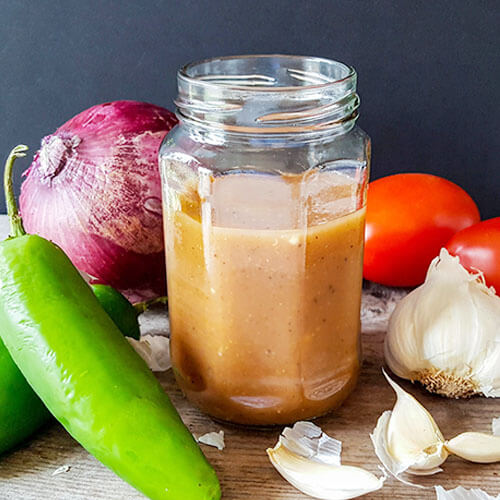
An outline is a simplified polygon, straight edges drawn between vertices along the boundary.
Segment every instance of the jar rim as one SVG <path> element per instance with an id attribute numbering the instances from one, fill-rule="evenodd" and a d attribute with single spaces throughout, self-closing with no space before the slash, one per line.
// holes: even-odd
<path id="1" fill-rule="evenodd" d="M 221 140 L 220 134 L 263 136 L 271 137 L 284 136 L 304 137 L 311 135 L 319 137 L 329 134 L 344 133 L 353 127 L 358 116 L 359 98 L 356 92 L 357 74 L 353 68 L 343 63 L 322 57 L 275 54 L 251 55 L 216 57 L 187 64 L 178 71 L 178 95 L 175 101 L 180 122 L 192 126 L 195 133 L 202 130 L 214 135 L 214 141 Z"/>
<path id="2" fill-rule="evenodd" d="M 327 58 L 314 56 L 293 55 L 277 53 L 278 54 L 258 54 L 236 55 L 208 58 L 190 62 L 179 69 L 177 74 L 178 80 L 188 84 L 193 84 L 207 88 L 240 91 L 260 93 L 282 93 L 315 91 L 319 89 L 324 89 L 341 84 L 352 78 L 357 76 L 355 69 L 351 66 L 344 63 Z M 305 85 L 282 86 L 276 85 L 267 85 L 263 83 L 256 85 L 245 85 L 231 84 L 219 82 L 202 78 L 198 75 L 191 75 L 190 73 L 193 69 L 219 61 L 225 62 L 250 60 L 252 58 L 264 60 L 265 59 L 287 59 L 299 61 L 308 61 L 325 64 L 331 67 L 335 67 L 346 72 L 339 78 L 331 79 L 320 83 L 316 83 Z M 327 78 L 325 75 L 317 75 Z M 259 75 L 248 75 L 251 76 L 261 76 Z M 217 75 L 220 77 L 224 75 Z"/>

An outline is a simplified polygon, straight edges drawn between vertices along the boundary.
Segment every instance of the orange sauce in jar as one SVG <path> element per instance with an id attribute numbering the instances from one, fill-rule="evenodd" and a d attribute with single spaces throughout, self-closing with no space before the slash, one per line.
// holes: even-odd
<path id="1" fill-rule="evenodd" d="M 219 419 L 250 425 L 284 424 L 321 415 L 340 405 L 355 386 L 360 366 L 359 335 L 365 209 L 358 206 L 357 182 L 337 173 L 311 170 L 301 174 L 273 175 L 238 173 L 211 178 L 205 193 L 193 186 L 180 192 L 167 188 L 165 222 L 172 360 L 177 381 L 187 397 L 208 414 Z"/>

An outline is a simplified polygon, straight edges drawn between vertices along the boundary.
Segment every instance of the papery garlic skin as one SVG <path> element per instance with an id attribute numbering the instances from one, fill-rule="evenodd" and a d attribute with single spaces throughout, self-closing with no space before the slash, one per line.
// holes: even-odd
<path id="1" fill-rule="evenodd" d="M 297 422 L 293 428 L 285 428 L 275 447 L 266 450 L 271 462 L 280 474 L 297 489 L 314 498 L 325 500 L 346 500 L 358 497 L 377 490 L 382 487 L 386 478 L 385 476 L 378 478 L 367 470 L 357 467 L 341 465 L 340 460 L 341 443 L 322 432 L 318 426 L 309 422 Z"/>
<path id="2" fill-rule="evenodd" d="M 491 427 L 493 435 L 498 436 L 500 435 L 500 417 L 496 417 L 492 419 Z"/>
<path id="3" fill-rule="evenodd" d="M 384 412 L 378 420 L 377 425 L 371 436 L 377 456 L 389 472 L 399 479 L 401 473 L 406 472 L 417 475 L 429 475 L 442 471 L 439 467 L 448 457 L 448 452 L 444 446 L 444 438 L 439 428 L 431 415 L 415 398 L 405 391 L 384 372 L 385 377 L 396 393 L 397 400 L 393 410 Z"/>
<path id="4" fill-rule="evenodd" d="M 500 436 L 490 434 L 475 432 L 465 432 L 446 442 L 445 445 L 449 452 L 471 462 L 482 463 L 492 463 L 500 461 Z"/>
<path id="5" fill-rule="evenodd" d="M 460 486 L 452 490 L 446 490 L 441 486 L 436 486 L 435 488 L 437 500 L 500 500 L 500 495 L 494 497 L 488 494 L 480 489 L 472 489 L 468 490 Z"/>
<path id="6" fill-rule="evenodd" d="M 459 258 L 451 256 L 446 249 L 442 249 L 439 256 L 431 262 L 424 284 L 411 292 L 397 305 L 390 319 L 384 348 L 386 361 L 392 371 L 402 378 L 420 382 L 431 392 L 454 398 L 468 397 L 477 394 L 493 397 L 500 397 L 500 297 L 485 285 L 481 274 L 470 274 L 459 262 Z"/>
<path id="7" fill-rule="evenodd" d="M 215 447 L 220 451 L 224 450 L 225 446 L 224 435 L 224 431 L 220 430 L 219 432 L 210 432 L 202 435 L 196 438 L 197 442 L 210 446 Z"/>
<path id="8" fill-rule="evenodd" d="M 341 464 L 341 456 L 342 442 L 329 436 L 321 430 L 321 428 L 311 422 L 303 421 L 299 421 L 294 424 L 293 428 L 285 427 L 280 438 L 285 447 L 296 454 L 301 456 L 321 463 L 340 466 Z"/>
<path id="9" fill-rule="evenodd" d="M 170 338 L 160 335 L 148 335 L 143 336 L 138 340 L 128 337 L 127 339 L 134 349 L 146 363 L 153 372 L 162 372 L 171 368 L 170 349 Z"/>

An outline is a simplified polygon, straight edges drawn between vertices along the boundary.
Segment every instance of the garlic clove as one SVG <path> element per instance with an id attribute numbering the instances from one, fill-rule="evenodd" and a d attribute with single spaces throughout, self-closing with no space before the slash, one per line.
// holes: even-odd
<path id="1" fill-rule="evenodd" d="M 379 419 L 371 437 L 377 455 L 387 470 L 397 478 L 403 480 L 399 477 L 404 471 L 416 475 L 429 475 L 442 471 L 439 467 L 448 457 L 448 453 L 444 445 L 444 438 L 439 428 L 431 415 L 415 398 L 405 391 L 384 372 L 384 376 L 396 393 L 397 400 L 393 410 L 384 412 Z"/>
<path id="2" fill-rule="evenodd" d="M 341 442 L 332 438 L 326 434 L 317 426 L 309 422 L 297 422 L 293 428 L 285 428 L 275 447 L 267 450 L 271 463 L 284 478 L 300 491 L 315 498 L 326 500 L 341 500 L 354 498 L 381 489 L 385 480 L 385 476 L 378 478 L 370 472 L 358 467 L 340 465 Z"/>
<path id="3" fill-rule="evenodd" d="M 375 453 L 383 465 L 385 469 L 404 484 L 413 485 L 412 483 L 403 479 L 400 475 L 406 471 L 411 464 L 398 462 L 389 452 L 386 438 L 387 432 L 387 428 L 392 412 L 390 411 L 385 411 L 379 418 L 376 427 L 370 437 L 374 446 Z"/>
<path id="4" fill-rule="evenodd" d="M 412 291 L 399 302 L 390 318 L 384 348 L 386 362 L 394 373 L 403 378 L 422 383 L 429 391 L 453 398 L 467 397 L 477 394 L 493 397 L 500 397 L 500 305 L 500 297 L 485 285 L 482 273 L 471 274 L 460 263 L 458 257 L 453 257 L 443 248 L 430 265 L 424 284 Z"/>
<path id="5" fill-rule="evenodd" d="M 480 489 L 474 489 L 468 490 L 460 486 L 452 490 L 446 490 L 441 486 L 435 486 L 436 496 L 436 500 L 500 500 L 500 495 L 494 497 L 488 494 Z"/>
<path id="6" fill-rule="evenodd" d="M 451 453 L 471 462 L 484 463 L 492 463 L 500 461 L 500 436 L 490 434 L 475 432 L 465 432 L 453 438 L 445 443 L 446 449 Z"/>
<path id="7" fill-rule="evenodd" d="M 274 448 L 267 450 L 271 462 L 280 474 L 295 487 L 302 492 L 315 498 L 326 500 L 336 500 L 351 499 L 380 489 L 385 481 L 384 477 L 378 478 L 373 474 L 361 468 L 342 465 L 338 466 L 321 463 L 298 455 L 286 448 L 281 438 Z"/>

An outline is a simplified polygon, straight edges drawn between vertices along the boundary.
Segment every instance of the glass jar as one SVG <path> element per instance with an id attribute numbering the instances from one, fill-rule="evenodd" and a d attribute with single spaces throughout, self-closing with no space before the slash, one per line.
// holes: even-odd
<path id="1" fill-rule="evenodd" d="M 369 175 L 370 139 L 356 124 L 358 104 L 355 69 L 338 62 L 320 58 L 282 55 L 262 55 L 219 58 L 189 64 L 178 72 L 177 126 L 166 137 L 159 152 L 162 175 L 172 360 L 176 379 L 186 396 L 205 412 L 218 419 L 249 425 L 284 424 L 321 415 L 340 405 L 355 386 L 360 366 L 360 310 L 366 189 Z"/>

